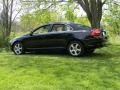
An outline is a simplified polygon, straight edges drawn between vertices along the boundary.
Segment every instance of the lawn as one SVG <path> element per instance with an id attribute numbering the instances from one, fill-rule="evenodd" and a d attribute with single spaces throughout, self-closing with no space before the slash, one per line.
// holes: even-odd
<path id="1" fill-rule="evenodd" d="M 19 56 L 17 56 L 10 52 L 1 52 L 0 55 L 0 90 L 120 90 L 120 48 L 119 44 L 113 44 L 98 50 L 92 55 L 90 55 L 83 57 L 72 57 L 68 55 L 58 54 L 36 54 L 38 55 L 32 54 L 27 54 Z"/>

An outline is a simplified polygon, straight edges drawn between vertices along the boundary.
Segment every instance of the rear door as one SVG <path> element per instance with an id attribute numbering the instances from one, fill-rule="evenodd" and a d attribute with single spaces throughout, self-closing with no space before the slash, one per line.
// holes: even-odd
<path id="1" fill-rule="evenodd" d="M 49 42 L 49 46 L 53 48 L 64 48 L 67 42 L 67 38 L 66 25 L 62 24 L 53 24 L 51 31 L 49 33 L 46 37 L 46 40 L 47 38 Z"/>

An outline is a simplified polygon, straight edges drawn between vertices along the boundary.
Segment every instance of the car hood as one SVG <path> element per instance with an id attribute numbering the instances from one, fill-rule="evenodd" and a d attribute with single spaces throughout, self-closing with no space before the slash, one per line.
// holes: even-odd
<path id="1" fill-rule="evenodd" d="M 10 40 L 10 42 L 11 44 L 15 42 L 16 41 L 18 41 L 29 36 L 31 34 L 27 34 L 17 37 L 13 38 L 15 39 Z"/>

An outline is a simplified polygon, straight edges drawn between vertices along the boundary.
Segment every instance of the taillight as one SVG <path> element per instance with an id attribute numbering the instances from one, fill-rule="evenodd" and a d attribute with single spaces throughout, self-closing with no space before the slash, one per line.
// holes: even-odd
<path id="1" fill-rule="evenodd" d="M 90 34 L 91 36 L 95 37 L 100 36 L 101 32 L 99 28 L 95 28 L 94 30 L 93 28 Z"/>

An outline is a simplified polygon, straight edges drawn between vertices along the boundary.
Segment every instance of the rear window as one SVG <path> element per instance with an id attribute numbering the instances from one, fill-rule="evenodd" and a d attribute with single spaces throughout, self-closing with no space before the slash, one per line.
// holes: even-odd
<path id="1" fill-rule="evenodd" d="M 90 27 L 88 26 L 77 24 L 71 24 L 70 26 L 75 30 L 90 30 Z"/>

